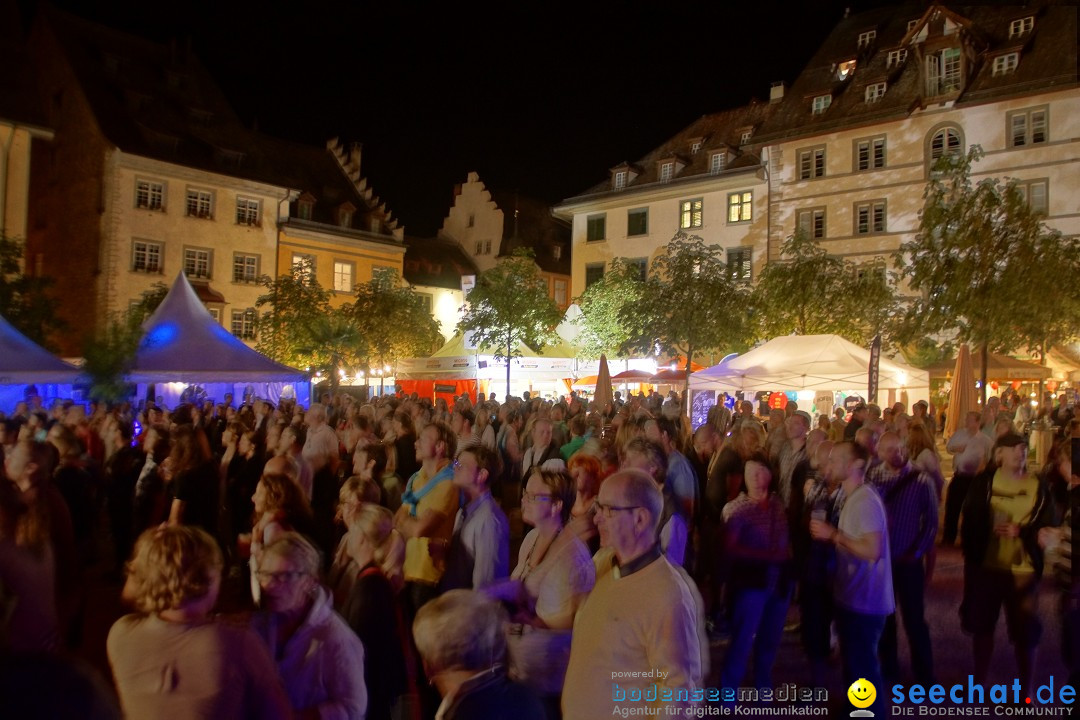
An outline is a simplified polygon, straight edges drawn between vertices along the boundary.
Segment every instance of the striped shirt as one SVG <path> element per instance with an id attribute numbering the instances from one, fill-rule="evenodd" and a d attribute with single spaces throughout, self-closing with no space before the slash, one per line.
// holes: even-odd
<path id="1" fill-rule="evenodd" d="M 938 527 L 938 504 L 933 480 L 924 473 L 920 472 L 909 463 L 897 470 L 886 463 L 880 463 L 867 474 L 867 482 L 879 493 L 886 507 L 890 544 L 893 558 L 913 557 L 919 559 L 933 548 Z M 903 479 L 910 474 L 915 475 L 908 480 Z"/>

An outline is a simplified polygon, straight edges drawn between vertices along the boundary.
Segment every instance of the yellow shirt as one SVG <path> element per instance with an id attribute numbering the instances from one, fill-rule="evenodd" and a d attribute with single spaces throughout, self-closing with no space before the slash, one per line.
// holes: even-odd
<path id="1" fill-rule="evenodd" d="M 1028 476 L 1020 480 L 1015 480 L 998 470 L 993 477 L 991 499 L 992 527 L 1005 522 L 1019 524 L 1028 520 L 1037 498 L 1038 482 L 1036 478 Z M 1000 536 L 991 532 L 985 561 L 986 567 L 1016 573 L 1033 573 L 1034 569 L 1019 537 L 1013 538 Z"/>
<path id="2" fill-rule="evenodd" d="M 459 504 L 459 490 L 448 477 L 440 482 L 421 498 L 416 508 L 415 517 L 420 518 L 430 509 L 442 514 L 442 518 L 427 537 L 410 538 L 406 542 L 404 569 L 405 580 L 434 584 L 438 583 L 445 569 L 445 548 L 452 536 L 455 519 Z M 421 468 L 414 476 L 412 491 L 418 493 L 424 488 L 430 480 Z M 433 541 L 442 544 L 442 551 L 433 556 L 429 549 Z M 439 469 L 436 477 L 448 469 L 445 465 Z"/>

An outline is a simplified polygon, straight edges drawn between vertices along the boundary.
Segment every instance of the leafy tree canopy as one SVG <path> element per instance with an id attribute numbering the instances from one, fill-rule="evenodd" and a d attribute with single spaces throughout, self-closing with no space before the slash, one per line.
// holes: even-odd
<path id="1" fill-rule="evenodd" d="M 356 287 L 356 298 L 350 310 L 361 335 L 366 341 L 369 363 L 377 367 L 395 364 L 403 358 L 426 356 L 434 351 L 443 340 L 438 323 L 426 306 L 421 295 L 411 287 L 401 283 L 395 273 L 393 277 L 380 277 Z"/>
<path id="2" fill-rule="evenodd" d="M 639 268 L 622 258 L 614 258 L 602 278 L 588 287 L 576 301 L 581 310 L 581 333 L 575 341 L 582 356 L 588 358 L 598 358 L 602 353 L 612 357 L 620 355 L 623 346 L 632 334 L 631 326 L 624 321 L 621 314 L 623 308 L 637 303 L 643 290 Z"/>
<path id="3" fill-rule="evenodd" d="M 141 294 L 140 300 L 124 312 L 115 314 L 91 337 L 84 342 L 84 360 L 83 371 L 90 379 L 90 395 L 93 399 L 106 402 L 120 402 L 130 394 L 131 387 L 125 380 L 133 365 L 143 332 L 142 324 L 158 308 L 170 289 L 162 283 L 155 283 L 150 289 Z"/>
<path id="4" fill-rule="evenodd" d="M 47 293 L 53 282 L 52 278 L 30 276 L 24 273 L 21 262 L 24 254 L 24 246 L 20 241 L 0 235 L 0 314 L 17 329 L 32 340 L 50 349 L 55 348 L 49 336 L 66 328 L 57 315 L 57 302 Z"/>

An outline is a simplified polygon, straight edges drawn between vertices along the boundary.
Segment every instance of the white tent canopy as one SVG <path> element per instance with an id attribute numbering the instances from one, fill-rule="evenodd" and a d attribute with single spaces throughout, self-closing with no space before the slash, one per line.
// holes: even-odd
<path id="1" fill-rule="evenodd" d="M 74 384 L 79 373 L 78 369 L 56 357 L 21 333 L 0 315 L 0 384 L 7 385 L 50 384 Z"/>
<path id="2" fill-rule="evenodd" d="M 802 390 L 842 391 L 867 389 L 870 351 L 836 335 L 806 335 L 775 338 L 752 350 L 691 375 L 689 387 L 693 390 L 741 391 L 770 389 L 779 391 Z M 905 390 L 915 399 L 926 398 L 929 393 L 929 377 L 927 372 L 881 356 L 879 363 L 879 390 Z"/>
<path id="3" fill-rule="evenodd" d="M 143 326 L 145 333 L 140 343 L 133 367 L 128 377 L 131 382 L 140 383 L 172 382 L 197 384 L 212 383 L 286 383 L 307 384 L 307 376 L 304 372 L 275 362 L 247 346 L 217 322 L 199 300 L 182 271 L 159 307 Z"/>

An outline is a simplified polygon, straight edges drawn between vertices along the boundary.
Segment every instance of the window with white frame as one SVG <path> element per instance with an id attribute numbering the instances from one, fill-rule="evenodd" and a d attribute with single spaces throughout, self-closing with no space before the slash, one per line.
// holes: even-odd
<path id="1" fill-rule="evenodd" d="M 256 283 L 259 275 L 259 256 L 254 254 L 240 253 L 234 253 L 233 276 L 233 282 L 240 283 Z"/>
<path id="2" fill-rule="evenodd" d="M 206 307 L 207 310 L 216 323 L 220 324 L 221 320 L 221 309 L 216 307 Z"/>
<path id="3" fill-rule="evenodd" d="M 696 154 L 701 150 L 702 142 L 698 140 L 691 143 L 690 150 L 691 154 Z"/>
<path id="4" fill-rule="evenodd" d="M 960 48 L 946 48 L 941 51 L 926 56 L 926 92 L 928 96 L 936 96 L 959 91 L 962 86 L 962 73 L 961 52 Z"/>
<path id="5" fill-rule="evenodd" d="M 702 227 L 703 221 L 703 201 L 700 197 L 696 199 L 680 201 L 680 228 L 685 229 L 698 228 Z"/>
<path id="6" fill-rule="evenodd" d="M 434 298 L 432 294 L 428 293 L 417 293 L 423 307 L 427 314 L 432 314 L 433 310 Z"/>
<path id="7" fill-rule="evenodd" d="M 726 152 L 714 152 L 710 158 L 710 174 L 716 175 L 723 171 L 726 161 Z"/>
<path id="8" fill-rule="evenodd" d="M 862 235 L 886 232 L 886 200 L 876 200 L 855 204 L 855 234 Z"/>
<path id="9" fill-rule="evenodd" d="M 297 253 L 293 253 L 291 259 L 290 267 L 293 273 L 301 274 L 301 278 L 305 283 L 310 285 L 315 281 L 316 273 L 316 261 L 315 256 L 309 254 Z"/>
<path id="10" fill-rule="evenodd" d="M 627 236 L 640 236 L 648 234 L 648 208 L 628 209 L 627 218 Z"/>
<path id="11" fill-rule="evenodd" d="M 743 131 L 740 136 L 740 144 L 745 145 L 749 143 L 752 137 L 753 131 L 752 127 Z"/>
<path id="12" fill-rule="evenodd" d="M 627 171 L 618 171 L 614 173 L 613 180 L 613 189 L 617 190 L 621 190 L 626 187 Z"/>
<path id="13" fill-rule="evenodd" d="M 587 223 L 586 242 L 600 241 L 606 239 L 606 214 L 595 214 L 587 217 Z"/>
<path id="14" fill-rule="evenodd" d="M 372 268 L 372 279 L 381 289 L 389 289 L 394 287 L 399 273 L 395 267 L 375 265 Z"/>
<path id="15" fill-rule="evenodd" d="M 208 219 L 212 219 L 213 215 L 213 191 L 192 188 L 188 188 L 186 192 L 186 212 L 187 216 Z"/>
<path id="16" fill-rule="evenodd" d="M 728 194 L 728 223 L 734 223 L 751 221 L 753 212 L 752 208 L 753 202 L 753 191 L 742 191 Z"/>
<path id="17" fill-rule="evenodd" d="M 1034 16 L 1028 16 L 1010 22 L 1009 37 L 1012 38 L 1017 37 L 1031 31 L 1033 29 L 1034 21 Z"/>
<path id="18" fill-rule="evenodd" d="M 908 33 L 918 24 L 920 19 L 915 19 L 908 21 L 906 29 Z"/>
<path id="19" fill-rule="evenodd" d="M 818 147 L 801 150 L 798 153 L 798 171 L 800 180 L 819 178 L 825 176 L 826 164 L 825 147 Z"/>
<path id="20" fill-rule="evenodd" d="M 334 266 L 333 289 L 337 292 L 351 293 L 354 288 L 355 267 L 354 263 L 346 261 L 334 260 Z"/>
<path id="21" fill-rule="evenodd" d="M 163 182 L 150 180 L 136 179 L 136 208 L 160 211 L 164 210 L 165 186 Z"/>
<path id="22" fill-rule="evenodd" d="M 992 69 L 992 76 L 998 76 L 1013 73 L 1017 68 L 1019 60 L 1019 52 L 1012 52 L 1006 54 L 1000 55 L 994 58 Z"/>
<path id="23" fill-rule="evenodd" d="M 627 260 L 628 265 L 636 269 L 636 279 L 642 282 L 646 282 L 648 275 L 648 258 L 632 258 Z"/>
<path id="24" fill-rule="evenodd" d="M 876 30 L 869 30 L 871 31 L 866 31 L 859 34 L 857 42 L 857 46 L 861 49 L 870 46 L 876 38 Z"/>
<path id="25" fill-rule="evenodd" d="M 933 162 L 946 155 L 953 155 L 961 153 L 962 139 L 959 129 L 954 127 L 946 127 L 938 130 L 932 135 L 930 143 L 930 160 Z"/>
<path id="26" fill-rule="evenodd" d="M 874 103 L 884 96 L 887 86 L 885 82 L 880 82 L 867 85 L 864 97 L 866 103 Z"/>
<path id="27" fill-rule="evenodd" d="M 211 277 L 212 260 L 212 251 L 208 249 L 196 248 L 184 248 L 184 272 L 189 278 L 208 279 Z"/>
<path id="28" fill-rule="evenodd" d="M 856 69 L 857 61 L 853 59 L 838 63 L 836 72 L 838 80 L 843 81 L 847 79 L 854 71 Z"/>
<path id="29" fill-rule="evenodd" d="M 132 270 L 137 272 L 156 273 L 162 273 L 163 243 L 140 240 L 135 240 L 133 244 L 132 259 Z"/>
<path id="30" fill-rule="evenodd" d="M 1048 214 L 1048 180 L 1044 179 L 1018 181 L 1015 186 L 1033 213 L 1044 214 Z"/>
<path id="31" fill-rule="evenodd" d="M 734 282 L 741 283 L 751 282 L 752 278 L 752 248 L 748 247 L 736 247 L 727 249 L 727 270 L 729 279 Z"/>
<path id="32" fill-rule="evenodd" d="M 254 226 L 259 224 L 260 212 L 260 201 L 256 199 L 238 196 L 236 202 L 236 220 L 237 224 Z"/>
<path id="33" fill-rule="evenodd" d="M 245 310 L 233 310 L 231 314 L 231 331 L 234 336 L 244 340 L 251 340 L 255 339 L 255 323 L 256 315 L 253 309 Z"/>
<path id="34" fill-rule="evenodd" d="M 884 168 L 886 161 L 886 147 L 885 136 L 861 139 L 855 141 L 855 171 L 863 171 Z"/>
<path id="35" fill-rule="evenodd" d="M 816 115 L 824 113 L 831 104 L 832 97 L 831 94 L 827 94 L 814 97 L 812 103 L 812 113 Z"/>
<path id="36" fill-rule="evenodd" d="M 903 48 L 891 50 L 887 53 L 887 67 L 890 68 L 902 64 L 907 59 L 907 50 Z"/>
<path id="37" fill-rule="evenodd" d="M 660 165 L 659 182 L 664 183 L 670 182 L 673 176 L 674 170 L 674 162 L 665 162 Z"/>
<path id="38" fill-rule="evenodd" d="M 815 239 L 823 239 L 826 235 L 825 208 L 810 208 L 812 209 L 800 210 L 797 214 L 797 223 L 798 229 L 804 233 L 807 237 Z"/>
<path id="39" fill-rule="evenodd" d="M 1028 145 L 1045 143 L 1048 139 L 1048 110 L 1045 106 L 1038 108 L 1031 108 L 1012 112 L 1007 115 L 1007 123 L 1010 147 L 1019 147 Z"/>

